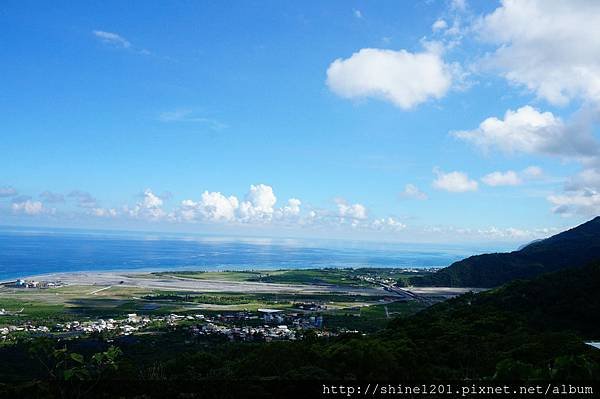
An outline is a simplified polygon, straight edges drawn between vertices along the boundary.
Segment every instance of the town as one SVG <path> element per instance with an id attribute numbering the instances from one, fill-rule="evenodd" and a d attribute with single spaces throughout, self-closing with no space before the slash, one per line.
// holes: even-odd
<path id="1" fill-rule="evenodd" d="M 53 326 L 37 325 L 31 322 L 26 322 L 20 325 L 11 325 L 4 327 L 0 327 L 0 340 L 5 341 L 16 338 L 25 334 L 31 337 L 45 336 L 59 339 L 64 338 L 75 338 L 85 335 L 108 333 L 108 337 L 117 336 L 125 336 L 143 332 L 157 332 L 165 328 L 170 330 L 181 328 L 196 336 L 204 336 L 217 335 L 225 337 L 232 341 L 257 341 L 292 340 L 301 339 L 303 331 L 312 330 L 316 332 L 317 336 L 326 336 L 337 335 L 340 331 L 335 332 L 323 330 L 323 316 L 304 313 L 292 312 L 287 313 L 277 309 L 258 309 L 257 313 L 245 311 L 219 314 L 212 316 L 202 314 L 186 315 L 177 314 L 159 315 L 139 315 L 135 313 L 128 314 L 125 318 L 116 319 L 112 318 L 89 321 L 81 321 L 75 320 L 64 323 L 58 323 Z M 318 310 L 324 308 L 317 304 L 300 304 L 308 310 Z M 346 333 L 358 331 L 342 330 Z M 8 313 L 3 309 L 0 315 Z"/>

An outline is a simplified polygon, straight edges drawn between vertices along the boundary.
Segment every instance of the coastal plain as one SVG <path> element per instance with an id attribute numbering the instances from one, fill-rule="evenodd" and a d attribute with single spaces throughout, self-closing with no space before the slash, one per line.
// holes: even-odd
<path id="1" fill-rule="evenodd" d="M 255 312 L 264 308 L 291 311 L 301 303 L 319 304 L 319 309 L 330 326 L 358 326 L 364 330 L 371 330 L 385 324 L 391 317 L 409 315 L 429 305 L 432 298 L 446 298 L 464 293 L 467 289 L 438 289 L 427 292 L 427 299 L 393 285 L 400 279 L 418 272 L 395 269 L 311 269 L 305 270 L 232 271 L 96 272 L 57 273 L 27 277 L 26 281 L 36 281 L 52 285 L 47 288 L 18 288 L 8 282 L 0 286 L 0 309 L 5 310 L 0 320 L 0 326 L 29 321 L 50 326 L 54 323 L 76 319 L 90 320 L 101 317 L 117 317 L 132 313 L 157 315 L 175 313 L 186 314 L 246 311 Z"/>

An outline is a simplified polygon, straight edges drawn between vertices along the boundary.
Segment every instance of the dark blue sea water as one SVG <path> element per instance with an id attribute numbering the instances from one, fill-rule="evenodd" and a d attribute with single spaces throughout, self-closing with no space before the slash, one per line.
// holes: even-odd
<path id="1" fill-rule="evenodd" d="M 473 249 L 446 246 L 437 248 L 421 244 L 381 244 L 331 240 L 321 241 L 294 239 L 272 239 L 215 237 L 184 235 L 161 235 L 142 233 L 112 233 L 69 230 L 27 229 L 0 228 L 0 281 L 38 274 L 73 271 L 126 270 L 165 270 L 182 269 L 223 270 L 342 267 L 423 267 L 444 266 L 477 252 Z"/>

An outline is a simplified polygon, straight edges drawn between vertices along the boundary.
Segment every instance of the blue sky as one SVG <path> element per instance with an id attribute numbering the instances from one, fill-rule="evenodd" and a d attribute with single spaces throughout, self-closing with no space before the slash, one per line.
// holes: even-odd
<path id="1" fill-rule="evenodd" d="M 213 2 L 55 2 L 4 1 L 0 7 L 1 54 L 0 73 L 0 117 L 1 123 L 0 224 L 179 231 L 435 242 L 525 242 L 577 224 L 600 213 L 600 168 L 597 135 L 600 72 L 599 5 L 585 1 L 462 2 L 448 1 Z"/>

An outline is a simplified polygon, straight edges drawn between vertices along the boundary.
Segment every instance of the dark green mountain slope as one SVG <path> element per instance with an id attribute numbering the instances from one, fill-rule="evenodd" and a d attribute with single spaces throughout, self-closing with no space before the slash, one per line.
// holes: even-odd
<path id="1" fill-rule="evenodd" d="M 600 351 L 584 348 L 583 340 L 600 340 L 600 263 L 544 275 L 529 281 L 515 281 L 493 290 L 477 294 L 468 294 L 436 305 L 408 319 L 397 319 L 390 326 L 388 338 L 410 340 L 421 358 L 417 364 L 436 365 L 431 377 L 443 375 L 454 378 L 478 378 L 495 376 L 506 379 L 598 378 Z M 455 375 L 451 370 L 453 365 L 460 365 Z"/>
<path id="2" fill-rule="evenodd" d="M 512 280 L 531 278 L 544 273 L 552 272 L 567 268 L 582 266 L 600 258 L 600 216 L 572 229 L 543 240 L 535 242 L 518 251 L 507 253 L 498 253 L 473 256 L 457 262 L 429 276 L 417 277 L 411 280 L 411 284 L 424 286 L 496 287 Z"/>

